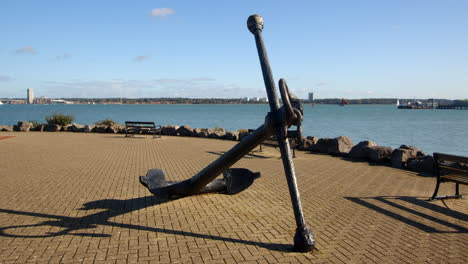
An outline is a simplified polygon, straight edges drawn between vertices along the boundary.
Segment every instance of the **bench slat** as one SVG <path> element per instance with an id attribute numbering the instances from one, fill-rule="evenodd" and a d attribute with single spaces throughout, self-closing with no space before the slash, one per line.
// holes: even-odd
<path id="1" fill-rule="evenodd" d="M 138 128 L 153 128 L 156 126 L 148 125 L 128 125 L 125 127 Z"/>
<path id="2" fill-rule="evenodd" d="M 463 163 L 468 164 L 468 157 L 465 157 L 453 155 L 441 153 L 434 153 L 434 159 L 439 162 L 442 161 L 446 161 Z"/>
<path id="3" fill-rule="evenodd" d="M 153 125 L 155 124 L 154 122 L 140 121 L 127 121 L 124 123 L 129 124 L 149 124 Z"/>
<path id="4" fill-rule="evenodd" d="M 468 178 L 468 170 L 466 170 L 459 168 L 455 168 L 447 166 L 441 165 L 439 165 L 440 171 L 441 173 L 445 173 L 458 175 L 463 176 Z"/>
<path id="5" fill-rule="evenodd" d="M 468 178 L 466 176 L 456 175 L 445 175 L 440 178 L 444 181 L 449 181 L 456 182 L 462 184 L 468 184 Z"/>

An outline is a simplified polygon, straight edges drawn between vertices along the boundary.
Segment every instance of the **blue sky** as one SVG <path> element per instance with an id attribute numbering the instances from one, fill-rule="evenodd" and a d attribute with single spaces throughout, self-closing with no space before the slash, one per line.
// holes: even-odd
<path id="1" fill-rule="evenodd" d="M 114 1 L 12 1 L 0 1 L 0 97 L 25 97 L 27 88 L 34 88 L 35 96 L 58 97 L 187 97 L 198 98 L 215 97 L 232 98 L 258 96 L 266 96 L 253 36 L 246 28 L 247 17 L 252 14 L 261 14 L 265 22 L 264 36 L 275 80 L 285 77 L 290 88 L 301 98 L 306 98 L 308 92 L 314 92 L 317 98 L 414 98 L 468 98 L 468 1 L 461 0 L 315 1 Z"/>

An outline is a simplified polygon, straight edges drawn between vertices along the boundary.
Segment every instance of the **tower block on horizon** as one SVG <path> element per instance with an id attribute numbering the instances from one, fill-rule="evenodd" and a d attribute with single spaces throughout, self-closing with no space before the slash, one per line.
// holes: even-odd
<path id="1" fill-rule="evenodd" d="M 34 95 L 33 90 L 32 88 L 28 88 L 27 91 L 27 98 L 26 103 L 29 104 L 33 104 L 34 102 Z"/>

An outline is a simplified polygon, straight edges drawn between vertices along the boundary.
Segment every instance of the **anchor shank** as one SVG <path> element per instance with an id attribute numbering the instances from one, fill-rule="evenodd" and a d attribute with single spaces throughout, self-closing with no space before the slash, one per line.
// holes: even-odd
<path id="1" fill-rule="evenodd" d="M 273 127 L 266 125 L 262 125 L 252 133 L 241 141 L 231 149 L 198 173 L 190 179 L 191 192 L 197 193 L 207 184 L 219 175 L 225 170 L 231 166 L 251 151 L 261 143 L 268 137 L 272 135 L 274 131 Z"/>
<path id="2" fill-rule="evenodd" d="M 278 129 L 276 133 L 278 138 L 278 141 L 282 159 L 287 181 L 294 213 L 297 227 L 305 228 L 305 224 L 299 192 L 296 179 L 294 166 L 291 153 L 289 141 L 285 136 L 283 130 Z"/>
<path id="3" fill-rule="evenodd" d="M 275 83 L 273 77 L 272 71 L 270 67 L 269 61 L 264 43 L 262 36 L 262 32 L 258 29 L 254 34 L 259 58 L 261 66 L 264 82 L 266 89 L 268 99 L 271 111 L 273 112 L 280 108 L 279 103 L 278 96 L 276 90 Z"/>

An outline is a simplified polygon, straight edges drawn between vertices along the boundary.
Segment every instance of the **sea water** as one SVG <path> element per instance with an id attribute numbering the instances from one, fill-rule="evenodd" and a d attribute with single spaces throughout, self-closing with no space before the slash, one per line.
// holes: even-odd
<path id="1" fill-rule="evenodd" d="M 426 109 L 417 110 L 399 109 L 391 105 L 349 105 L 345 106 L 331 105 L 304 105 L 304 111 L 303 132 L 304 136 L 327 137 L 349 136 L 355 144 L 363 140 L 371 140 L 380 145 L 396 148 L 403 144 L 419 147 L 429 154 L 433 152 L 440 152 L 468 156 L 468 110 L 448 110 Z M 255 128 L 263 124 L 265 116 L 269 109 L 268 105 L 5 105 L 0 105 L 0 125 L 12 125 L 21 120 L 28 121 L 33 120 L 43 122 L 46 116 L 56 112 L 73 115 L 77 124 L 94 124 L 97 120 L 110 119 L 122 124 L 126 121 L 152 121 L 162 125 L 188 125 L 194 128 L 210 128 L 221 127 L 227 130 L 233 130 Z"/>

